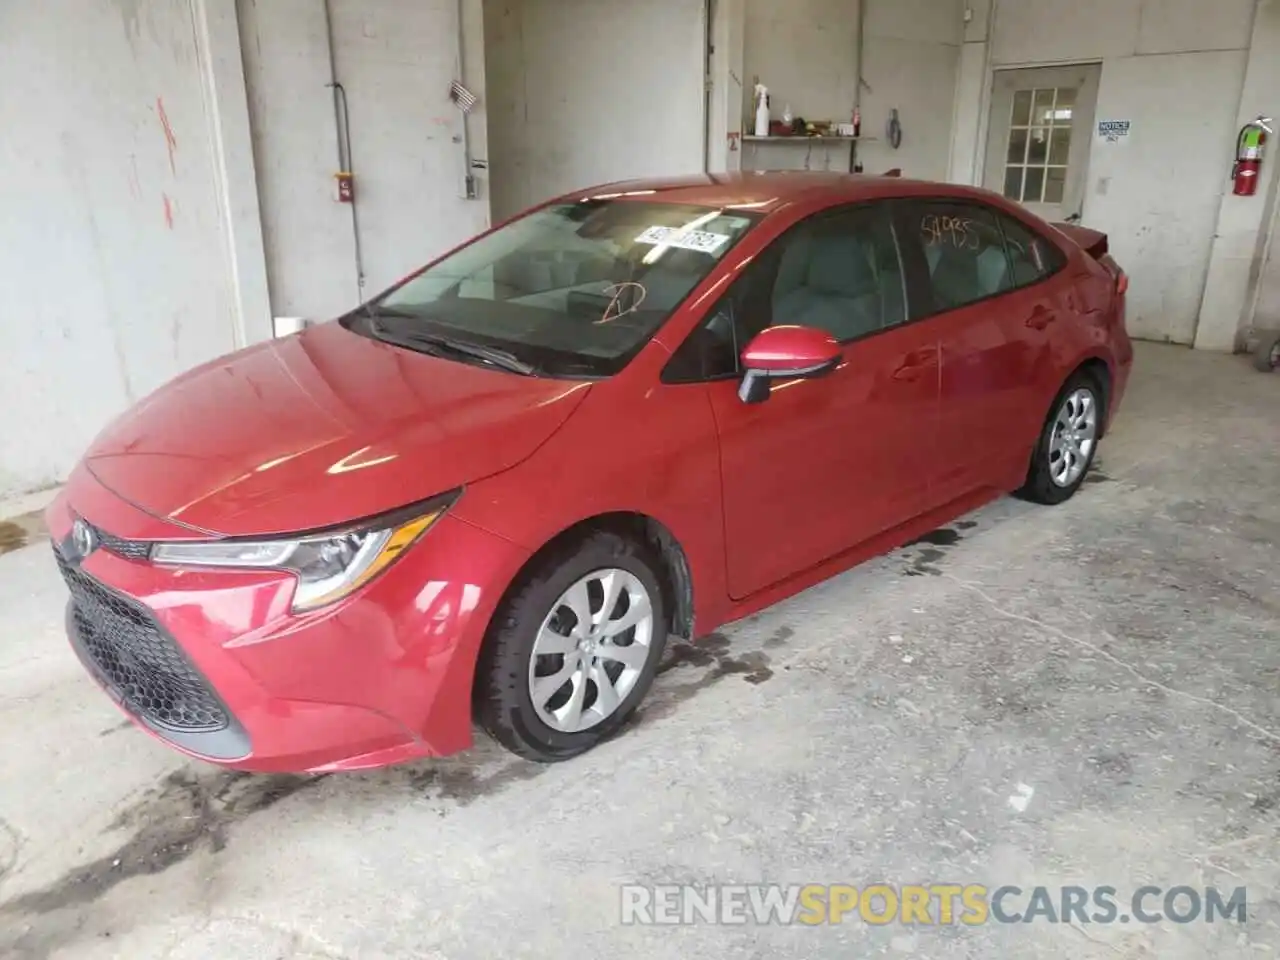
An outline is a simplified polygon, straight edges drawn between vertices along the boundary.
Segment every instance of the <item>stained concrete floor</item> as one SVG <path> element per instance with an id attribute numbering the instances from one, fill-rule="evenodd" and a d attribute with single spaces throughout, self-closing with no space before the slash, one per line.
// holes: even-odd
<path id="1" fill-rule="evenodd" d="M 29 516 L 0 543 L 0 710 L 0 956 L 201 960 L 220 958 L 647 958 L 823 957 L 1254 958 L 1280 953 L 1280 377 L 1253 373 L 1247 360 L 1144 345 L 1130 394 L 1094 479 L 1071 504 L 1047 510 L 1004 499 L 922 542 L 819 586 L 672 659 L 633 730 L 580 760 L 548 768 L 511 760 L 487 743 L 462 758 L 376 773 L 322 778 L 245 777 L 182 761 L 127 725 L 78 668 L 61 635 L 62 586 Z M 892 926 L 621 926 L 619 883 L 768 881 L 1113 885 L 1124 899 L 1140 885 L 1248 888 L 1246 924 Z"/>

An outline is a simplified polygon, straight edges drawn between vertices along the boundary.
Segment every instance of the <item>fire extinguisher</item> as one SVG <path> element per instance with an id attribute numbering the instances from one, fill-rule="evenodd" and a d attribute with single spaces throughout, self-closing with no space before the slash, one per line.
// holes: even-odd
<path id="1" fill-rule="evenodd" d="M 1252 196 L 1256 194 L 1263 156 L 1263 151 L 1268 135 L 1274 132 L 1271 125 L 1273 121 L 1269 118 L 1259 117 L 1241 127 L 1237 140 L 1235 162 L 1232 169 L 1233 193 L 1238 196 Z"/>

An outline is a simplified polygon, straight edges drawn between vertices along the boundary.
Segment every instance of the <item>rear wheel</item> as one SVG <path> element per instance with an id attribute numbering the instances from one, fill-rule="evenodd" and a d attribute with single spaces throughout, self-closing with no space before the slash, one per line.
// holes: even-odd
<path id="1" fill-rule="evenodd" d="M 649 689 L 668 637 L 657 563 L 646 548 L 614 532 L 599 531 L 582 538 L 539 564 L 500 609 L 481 658 L 476 712 L 483 727 L 505 747 L 526 758 L 544 762 L 564 760 L 585 752 L 621 728 Z"/>
<path id="2" fill-rule="evenodd" d="M 1102 393 L 1095 378 L 1087 372 L 1079 371 L 1070 378 L 1055 400 L 1038 439 L 1024 486 L 1017 492 L 1019 496 L 1034 502 L 1052 505 L 1068 500 L 1082 485 L 1095 456 L 1105 413 L 1101 399 Z"/>

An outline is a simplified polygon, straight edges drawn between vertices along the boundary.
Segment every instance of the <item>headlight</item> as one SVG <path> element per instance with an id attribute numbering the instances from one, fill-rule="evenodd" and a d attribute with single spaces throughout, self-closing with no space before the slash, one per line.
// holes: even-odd
<path id="1" fill-rule="evenodd" d="M 298 584 L 293 601 L 293 611 L 300 612 L 329 604 L 353 592 L 389 566 L 441 516 L 455 497 L 451 495 L 428 502 L 408 511 L 399 511 L 382 519 L 331 532 L 288 539 L 239 540 L 157 543 L 150 557 L 157 564 L 180 566 L 287 570 L 297 576 Z"/>

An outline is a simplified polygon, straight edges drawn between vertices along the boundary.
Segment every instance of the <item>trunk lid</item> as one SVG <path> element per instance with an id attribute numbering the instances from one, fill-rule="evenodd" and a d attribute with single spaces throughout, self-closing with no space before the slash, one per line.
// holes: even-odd
<path id="1" fill-rule="evenodd" d="M 1107 235 L 1097 230 L 1073 223 L 1056 222 L 1051 225 L 1078 245 L 1094 258 L 1099 260 L 1109 252 Z"/>

